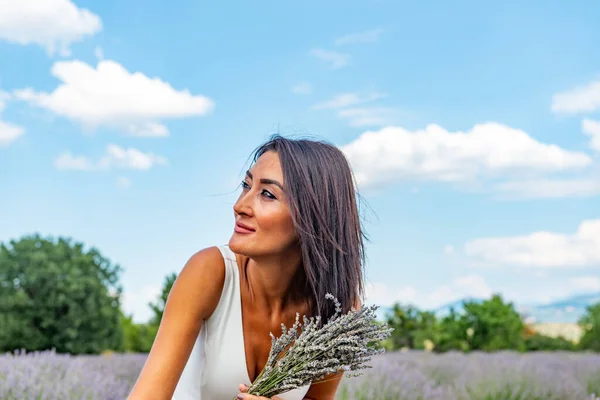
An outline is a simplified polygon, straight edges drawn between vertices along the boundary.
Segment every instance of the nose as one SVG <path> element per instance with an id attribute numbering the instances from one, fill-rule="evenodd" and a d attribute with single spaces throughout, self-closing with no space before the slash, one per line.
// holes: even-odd
<path id="1" fill-rule="evenodd" d="M 251 216 L 253 215 L 253 211 L 251 201 L 251 194 L 248 190 L 248 192 L 242 192 L 233 207 L 234 213 L 238 215 L 242 215 Z"/>

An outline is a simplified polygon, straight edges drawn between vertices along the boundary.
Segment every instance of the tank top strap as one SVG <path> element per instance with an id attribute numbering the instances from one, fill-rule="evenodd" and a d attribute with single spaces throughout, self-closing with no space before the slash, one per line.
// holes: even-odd
<path id="1" fill-rule="evenodd" d="M 244 342 L 240 285 L 241 279 L 235 253 L 226 245 L 219 245 L 218 247 L 223 257 L 225 265 L 225 279 L 220 300 L 212 315 L 206 321 L 205 353 L 201 389 L 202 393 L 201 400 L 233 398 L 237 392 L 237 386 L 241 383 L 251 384 L 248 374 Z M 310 385 L 280 394 L 282 400 L 301 400 L 307 392 Z"/>
<path id="2" fill-rule="evenodd" d="M 225 268 L 225 278 L 219 302 L 210 317 L 205 320 L 201 330 L 174 393 L 173 400 L 208 400 L 218 398 L 234 398 L 238 384 L 248 380 L 244 360 L 244 347 L 242 334 L 240 292 L 239 287 L 239 273 L 235 253 L 231 251 L 227 245 L 219 245 L 218 247 L 223 257 Z"/>
<path id="3" fill-rule="evenodd" d="M 229 281 L 239 280 L 239 274 L 237 262 L 235 253 L 230 249 L 228 245 L 220 245 L 216 247 L 218 247 L 223 257 L 225 263 L 226 273 L 226 280 L 225 285 L 233 283 Z"/>
<path id="4" fill-rule="evenodd" d="M 217 306 L 207 321 L 208 333 L 210 338 L 220 337 L 225 331 L 233 329 L 238 329 L 237 315 L 241 313 L 240 294 L 240 287 L 239 272 L 235 253 L 226 245 L 219 245 L 218 247 L 223 257 L 225 266 L 225 278 L 220 298 Z"/>

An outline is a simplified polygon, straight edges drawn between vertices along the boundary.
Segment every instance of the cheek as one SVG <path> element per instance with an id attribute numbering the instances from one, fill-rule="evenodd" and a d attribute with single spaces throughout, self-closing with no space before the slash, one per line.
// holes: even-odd
<path id="1" fill-rule="evenodd" d="M 294 225 L 291 217 L 287 215 L 287 218 L 283 221 L 281 225 L 282 229 L 282 235 L 283 235 L 289 239 L 296 239 L 296 234 Z"/>
<path id="2" fill-rule="evenodd" d="M 290 241 L 295 240 L 296 236 L 295 230 L 291 216 L 286 210 L 272 215 L 268 218 L 264 219 L 262 228 L 264 233 L 272 236 L 274 240 L 289 242 Z"/>

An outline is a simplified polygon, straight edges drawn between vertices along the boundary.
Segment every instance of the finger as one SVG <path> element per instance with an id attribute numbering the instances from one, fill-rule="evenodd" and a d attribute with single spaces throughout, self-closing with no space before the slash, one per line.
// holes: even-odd
<path id="1" fill-rule="evenodd" d="M 240 384 L 238 387 L 238 388 L 240 391 L 240 392 L 244 393 L 248 391 L 249 387 L 248 386 L 244 384 Z"/>
<path id="2" fill-rule="evenodd" d="M 237 395 L 237 399 L 242 400 L 270 400 L 270 399 L 260 396 L 256 396 L 245 393 L 240 393 Z"/>

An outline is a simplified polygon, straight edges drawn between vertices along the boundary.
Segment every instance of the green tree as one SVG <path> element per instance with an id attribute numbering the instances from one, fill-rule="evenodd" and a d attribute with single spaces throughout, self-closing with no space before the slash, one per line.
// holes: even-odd
<path id="1" fill-rule="evenodd" d="M 600 352 L 600 302 L 593 305 L 588 306 L 584 315 L 580 318 L 579 323 L 584 332 L 579 343 L 579 347 L 584 350 L 590 350 Z"/>
<path id="2" fill-rule="evenodd" d="M 467 338 L 470 350 L 482 350 L 487 351 L 506 350 L 510 349 L 515 350 L 524 350 L 524 339 L 523 335 L 524 325 L 523 321 L 511 302 L 504 302 L 503 298 L 498 294 L 494 294 L 491 298 L 480 303 L 469 301 L 464 304 L 464 311 L 461 316 L 461 328 L 466 328 Z"/>
<path id="3" fill-rule="evenodd" d="M 169 294 L 174 283 L 177 277 L 177 273 L 171 273 L 164 278 L 163 286 L 160 294 L 156 302 L 148 304 L 152 310 L 153 315 L 150 321 L 150 324 L 158 326 L 160 323 Z"/>
<path id="4" fill-rule="evenodd" d="M 440 333 L 435 349 L 436 352 L 446 352 L 452 350 L 469 351 L 470 349 L 469 337 L 471 333 L 466 320 L 454 308 L 450 308 L 449 314 L 442 318 L 439 325 L 439 329 Z"/>
<path id="5" fill-rule="evenodd" d="M 425 342 L 429 341 L 434 344 L 439 341 L 439 323 L 434 313 L 430 311 L 419 311 L 417 315 L 417 329 L 413 333 L 413 345 L 415 349 L 425 349 L 426 347 Z"/>
<path id="6" fill-rule="evenodd" d="M 469 351 L 473 350 L 492 351 L 509 349 L 521 351 L 525 349 L 524 334 L 524 323 L 511 302 L 504 302 L 500 295 L 494 294 L 491 298 L 480 303 L 473 301 L 467 301 L 463 303 L 463 309 L 460 313 L 451 308 L 449 315 L 443 318 L 440 324 L 440 334 L 439 341 L 436 345 L 436 351 L 442 352 L 452 350 Z"/>
<path id="7" fill-rule="evenodd" d="M 147 303 L 151 309 L 153 314 L 149 320 L 145 323 L 137 323 L 133 321 L 132 315 L 121 314 L 121 320 L 124 332 L 124 351 L 128 352 L 143 353 L 148 353 L 151 349 L 158 330 L 168 296 L 177 276 L 174 272 L 165 277 L 161 292 L 155 302 Z"/>
<path id="8" fill-rule="evenodd" d="M 551 337 L 547 336 L 537 333 L 527 336 L 525 339 L 525 347 L 527 351 L 573 351 L 577 349 L 574 343 L 562 337 Z"/>
<path id="9" fill-rule="evenodd" d="M 84 245 L 67 238 L 43 238 L 36 234 L 0 244 L 0 351 L 4 352 L 19 349 L 31 351 L 55 348 L 57 352 L 77 354 L 84 353 L 99 353 L 104 350 L 119 350 L 123 348 L 123 334 L 120 317 L 120 305 L 122 289 L 119 284 L 120 266 L 112 264 L 95 249 L 84 250 Z"/>
<path id="10" fill-rule="evenodd" d="M 411 305 L 404 306 L 396 302 L 386 316 L 386 321 L 390 327 L 394 329 L 389 337 L 393 348 L 398 349 L 405 347 L 414 348 L 414 333 L 418 326 L 418 316 L 419 310 L 415 307 Z"/>
<path id="11" fill-rule="evenodd" d="M 133 320 L 131 315 L 122 315 L 122 324 L 124 332 L 124 345 L 123 347 L 126 352 L 143 353 L 148 353 L 151 349 L 154 340 L 157 333 L 158 326 L 150 323 L 135 323 Z"/>
<path id="12" fill-rule="evenodd" d="M 389 339 L 390 347 L 394 349 L 399 349 L 404 347 L 422 349 L 425 347 L 425 341 L 428 340 L 434 343 L 436 342 L 438 333 L 437 326 L 437 321 L 434 313 L 427 311 L 422 311 L 411 305 L 403 305 L 396 303 L 388 313 L 386 320 L 387 324 L 394 329 Z"/>

